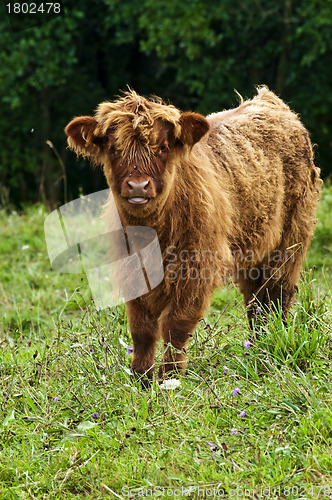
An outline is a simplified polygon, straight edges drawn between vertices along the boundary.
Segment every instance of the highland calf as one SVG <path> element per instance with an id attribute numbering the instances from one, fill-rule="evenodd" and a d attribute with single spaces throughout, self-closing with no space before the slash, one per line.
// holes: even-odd
<path id="1" fill-rule="evenodd" d="M 196 113 L 180 111 L 156 98 L 148 100 L 130 90 L 117 100 L 100 104 L 94 117 L 86 116 L 74 118 L 66 128 L 69 147 L 79 154 L 90 158 L 95 164 L 102 164 L 108 184 L 112 190 L 123 226 L 150 226 L 157 232 L 163 256 L 165 274 L 162 282 L 152 291 L 126 304 L 134 349 L 132 367 L 135 372 L 152 377 L 157 340 L 162 337 L 165 347 L 161 375 L 175 368 L 184 369 L 186 362 L 185 346 L 209 304 L 213 291 L 229 276 L 237 283 L 244 297 L 250 325 L 254 324 L 258 313 L 279 303 L 285 315 L 296 291 L 304 256 L 312 239 L 315 222 L 315 213 L 321 189 L 320 170 L 313 164 L 313 155 L 308 133 L 295 113 L 266 87 L 261 87 L 254 99 L 243 102 L 236 108 L 205 117 Z"/>

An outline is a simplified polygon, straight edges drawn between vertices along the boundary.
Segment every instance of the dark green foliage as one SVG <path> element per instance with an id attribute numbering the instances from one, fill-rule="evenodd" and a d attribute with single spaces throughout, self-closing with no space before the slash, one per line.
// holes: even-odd
<path id="1" fill-rule="evenodd" d="M 80 188 L 87 193 L 104 187 L 101 172 L 91 172 L 84 161 L 76 161 L 71 153 L 67 152 L 63 128 L 74 115 L 91 114 L 100 100 L 111 99 L 129 84 L 142 94 L 156 93 L 184 109 L 190 109 L 207 113 L 236 105 L 237 101 L 234 88 L 244 96 L 252 96 L 254 85 L 266 83 L 300 113 L 317 147 L 317 161 L 326 177 L 331 171 L 331 149 L 332 124 L 331 117 L 332 96 L 330 89 L 332 78 L 332 0 L 296 0 L 243 2 L 239 0 L 224 0 L 220 2 L 207 2 L 200 0 L 184 0 L 180 3 L 169 0 L 103 0 L 94 3 L 83 0 L 79 3 L 67 2 L 65 15 L 26 30 L 13 32 L 2 4 L 0 22 L 0 97 L 1 105 L 0 128 L 0 199 L 9 195 L 14 202 L 41 199 L 55 201 L 64 199 L 61 167 L 53 152 L 44 141 L 51 140 L 66 165 L 70 198 L 77 196 Z"/>

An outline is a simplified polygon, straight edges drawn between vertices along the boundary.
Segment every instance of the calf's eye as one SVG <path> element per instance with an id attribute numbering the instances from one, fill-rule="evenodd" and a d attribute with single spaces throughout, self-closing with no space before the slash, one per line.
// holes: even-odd
<path id="1" fill-rule="evenodd" d="M 159 154 L 164 153 L 168 151 L 168 148 L 166 144 L 162 144 L 160 147 L 159 152 Z"/>

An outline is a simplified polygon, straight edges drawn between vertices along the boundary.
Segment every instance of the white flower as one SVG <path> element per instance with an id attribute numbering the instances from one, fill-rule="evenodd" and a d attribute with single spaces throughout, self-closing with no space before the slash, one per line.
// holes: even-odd
<path id="1" fill-rule="evenodd" d="M 160 389 L 172 390 L 177 388 L 177 387 L 181 386 L 181 384 L 180 380 L 174 379 L 167 379 L 159 385 Z"/>

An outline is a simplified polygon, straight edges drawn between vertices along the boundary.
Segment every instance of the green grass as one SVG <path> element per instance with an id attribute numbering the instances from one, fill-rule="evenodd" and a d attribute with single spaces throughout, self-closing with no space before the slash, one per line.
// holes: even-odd
<path id="1" fill-rule="evenodd" d="M 298 296 L 285 329 L 277 309 L 260 333 L 260 338 L 246 349 L 243 342 L 250 337 L 241 296 L 229 285 L 216 292 L 209 316 L 201 322 L 188 349 L 189 363 L 187 374 L 181 377 L 181 386 L 173 390 L 162 390 L 156 380 L 148 391 L 143 391 L 128 369 L 130 358 L 123 344 L 131 344 L 127 321 L 123 306 L 98 312 L 93 306 L 85 276 L 56 273 L 49 267 L 42 224 L 47 213 L 43 206 L 27 207 L 23 214 L 3 210 L 0 214 L 1 239 L 0 296 L 0 499 L 90 499 L 145 498 L 208 498 L 211 489 L 210 498 L 254 498 L 253 489 L 259 497 L 262 488 L 271 487 L 269 498 L 327 498 L 332 491 L 332 410 L 331 367 L 332 281 L 332 187 L 325 189 L 320 209 L 316 234 L 302 279 Z M 211 496 L 219 484 L 219 495 Z M 184 489 L 193 487 L 189 496 Z M 233 398 L 235 387 L 240 390 Z"/>

